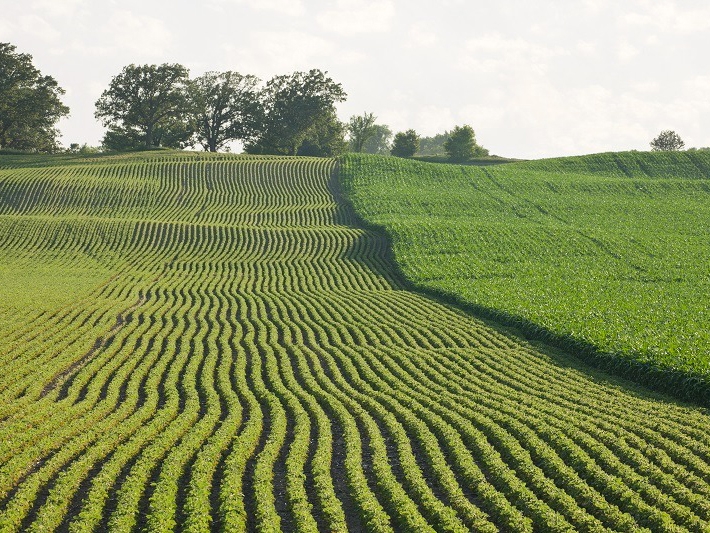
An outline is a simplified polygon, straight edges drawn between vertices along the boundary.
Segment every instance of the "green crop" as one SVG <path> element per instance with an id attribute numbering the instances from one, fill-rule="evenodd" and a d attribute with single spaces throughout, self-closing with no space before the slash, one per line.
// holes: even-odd
<path id="1" fill-rule="evenodd" d="M 573 357 L 498 330 L 457 309 L 410 291 L 391 259 L 387 239 L 363 225 L 341 195 L 335 160 L 160 152 L 95 158 L 31 156 L 0 158 L 0 444 L 0 531 L 409 531 L 571 531 L 708 530 L 710 524 L 710 431 L 706 413 L 588 368 Z"/>
<path id="2" fill-rule="evenodd" d="M 710 319 L 710 280 L 706 263 L 710 253 L 710 156 L 705 152 L 676 154 L 660 153 L 609 154 L 508 164 L 485 168 L 427 164 L 393 158 L 348 156 L 341 161 L 342 178 L 358 212 L 371 224 L 384 226 L 392 238 L 396 259 L 403 272 L 417 287 L 453 298 L 487 316 L 522 326 L 536 338 L 555 339 L 565 348 L 591 353 L 608 367 L 643 374 L 682 395 L 710 400 L 710 330 L 705 326 Z"/>

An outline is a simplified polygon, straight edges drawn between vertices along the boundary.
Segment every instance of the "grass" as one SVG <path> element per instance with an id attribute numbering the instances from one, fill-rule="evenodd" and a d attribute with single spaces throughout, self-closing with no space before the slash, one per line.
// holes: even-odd
<path id="1" fill-rule="evenodd" d="M 418 287 L 433 290 L 511 323 L 521 325 L 537 336 L 556 339 L 568 348 L 583 349 L 604 359 L 606 365 L 636 372 L 651 371 L 657 380 L 670 379 L 674 389 L 681 380 L 689 390 L 710 381 L 710 332 L 706 326 L 710 318 L 710 278 L 706 267 L 710 251 L 710 155 L 701 153 L 621 153 L 515 163 L 484 168 L 429 164 L 399 159 L 350 155 L 341 160 L 341 174 L 356 209 L 367 222 L 385 227 L 392 238 L 396 259 L 406 277 Z"/>

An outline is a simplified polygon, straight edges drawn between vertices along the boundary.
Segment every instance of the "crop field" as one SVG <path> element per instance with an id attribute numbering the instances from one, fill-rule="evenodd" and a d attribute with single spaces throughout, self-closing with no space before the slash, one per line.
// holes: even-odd
<path id="1" fill-rule="evenodd" d="M 400 159 L 348 156 L 342 163 L 343 178 L 358 211 L 368 222 L 386 227 L 393 239 L 396 258 L 406 276 L 420 287 L 452 296 L 506 322 L 525 326 L 533 336 L 556 339 L 564 348 L 592 353 L 603 366 L 710 403 L 710 277 L 707 263 L 710 256 L 710 151 L 675 153 L 619 153 L 514 163 L 485 168 L 424 164 Z"/>
<path id="2" fill-rule="evenodd" d="M 40 159 L 29 156 L 0 159 L 0 531 L 412 531 L 707 531 L 710 527 L 710 424 L 705 410 L 680 403 L 583 365 L 576 357 L 522 339 L 455 308 L 406 289 L 382 234 L 362 227 L 340 191 L 334 160 L 155 152 L 141 155 Z"/>

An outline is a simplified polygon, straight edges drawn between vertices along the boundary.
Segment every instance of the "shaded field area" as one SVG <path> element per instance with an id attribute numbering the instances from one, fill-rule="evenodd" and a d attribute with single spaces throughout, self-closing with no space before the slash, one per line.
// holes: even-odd
<path id="1" fill-rule="evenodd" d="M 705 411 L 675 402 L 583 366 L 578 359 L 552 349 L 537 347 L 455 309 L 407 290 L 393 263 L 386 238 L 357 224 L 357 217 L 340 195 L 334 160 L 159 153 L 39 164 L 30 157 L 0 165 L 0 266 L 5 294 L 0 313 L 0 531 L 590 531 L 704 531 L 710 527 L 710 425 Z"/>
<path id="2" fill-rule="evenodd" d="M 391 158 L 350 155 L 341 160 L 342 179 L 357 210 L 367 222 L 385 228 L 392 239 L 396 258 L 405 276 L 417 286 L 452 298 L 484 314 L 521 327 L 531 336 L 554 341 L 561 347 L 579 352 L 603 367 L 710 405 L 710 291 L 707 263 L 710 252 L 710 151 L 672 153 L 618 153 L 513 163 L 483 168 L 427 164 Z"/>

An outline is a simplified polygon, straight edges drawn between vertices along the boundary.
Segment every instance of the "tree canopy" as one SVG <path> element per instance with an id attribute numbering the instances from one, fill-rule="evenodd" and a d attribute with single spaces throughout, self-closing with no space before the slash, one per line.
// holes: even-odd
<path id="1" fill-rule="evenodd" d="M 465 125 L 461 127 L 457 126 L 452 130 L 444 144 L 444 148 L 448 156 L 452 161 L 461 162 L 466 161 L 478 156 L 488 155 L 488 152 L 477 144 L 474 131 L 470 125 Z"/>
<path id="2" fill-rule="evenodd" d="M 8 148 L 49 152 L 55 151 L 58 147 L 57 137 L 59 133 L 55 126 L 59 119 L 69 114 L 69 108 L 62 103 L 59 97 L 66 94 L 53 77 L 44 75 L 33 65 L 31 55 L 16 52 L 16 47 L 9 43 L 0 43 L 0 148 Z"/>
<path id="3" fill-rule="evenodd" d="M 403 157 L 412 157 L 417 151 L 419 147 L 419 143 L 420 139 L 415 130 L 410 129 L 405 132 L 400 132 L 395 135 L 391 152 L 392 156 Z"/>
<path id="4" fill-rule="evenodd" d="M 362 116 L 356 115 L 351 117 L 347 126 L 351 150 L 358 153 L 363 152 L 365 143 L 378 131 L 375 124 L 376 118 L 373 113 L 369 113 L 365 112 Z"/>
<path id="5" fill-rule="evenodd" d="M 684 149 L 685 143 L 675 131 L 669 130 L 663 130 L 657 137 L 652 140 L 650 144 L 652 151 L 676 151 Z"/>
<path id="6" fill-rule="evenodd" d="M 251 75 L 243 75 L 237 72 L 229 71 L 225 72 L 208 72 L 188 83 L 189 108 L 195 127 L 195 142 L 201 145 L 206 150 L 214 152 L 224 148 L 227 143 L 236 140 L 246 141 L 253 137 L 257 129 L 261 115 L 258 86 L 259 79 Z"/>
<path id="7" fill-rule="evenodd" d="M 247 152 L 252 153 L 296 155 L 299 149 L 318 122 L 328 115 L 335 113 L 335 103 L 344 101 L 347 95 L 340 84 L 335 82 L 319 69 L 313 69 L 307 72 L 295 72 L 289 75 L 277 76 L 268 81 L 262 93 L 263 116 L 261 125 L 255 139 L 246 146 Z"/>
<path id="8" fill-rule="evenodd" d="M 188 71 L 182 64 L 165 64 L 159 65 L 128 65 L 117 75 L 111 81 L 108 89 L 104 91 L 97 102 L 95 115 L 108 130 L 104 140 L 104 146 L 115 149 L 161 146 L 180 148 L 186 146 L 194 130 L 187 119 L 187 93 Z"/>

